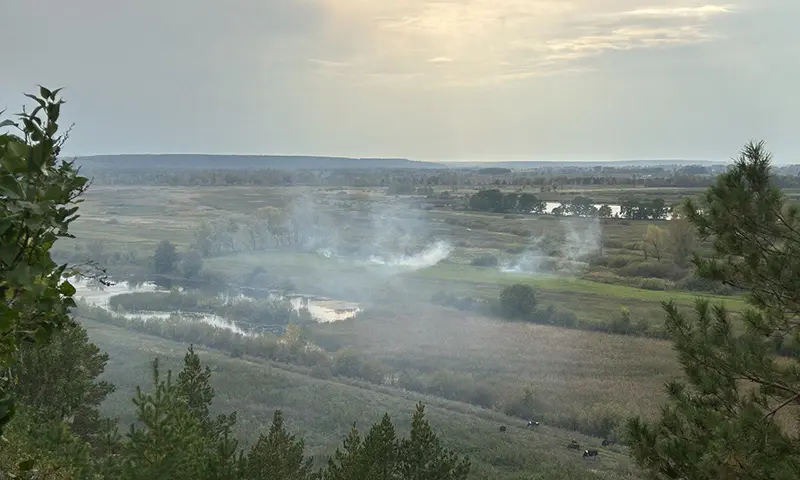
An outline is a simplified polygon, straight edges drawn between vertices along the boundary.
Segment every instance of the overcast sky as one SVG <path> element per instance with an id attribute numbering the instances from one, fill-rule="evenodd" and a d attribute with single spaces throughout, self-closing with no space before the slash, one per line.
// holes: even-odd
<path id="1" fill-rule="evenodd" d="M 65 153 L 80 155 L 103 153 L 181 153 L 301 154 L 404 157 L 427 160 L 593 160 L 647 158 L 728 159 L 749 139 L 764 139 L 779 161 L 800 161 L 800 98 L 796 87 L 800 65 L 800 0 L 232 0 L 0 0 L 0 107 L 17 112 L 36 84 L 65 87 L 65 120 L 76 124 Z"/>

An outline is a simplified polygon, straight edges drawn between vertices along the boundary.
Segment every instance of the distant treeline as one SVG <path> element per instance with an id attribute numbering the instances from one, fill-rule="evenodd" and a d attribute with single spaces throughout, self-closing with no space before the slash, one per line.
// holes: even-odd
<path id="1" fill-rule="evenodd" d="M 471 210 L 497 213 L 542 214 L 546 213 L 546 203 L 538 199 L 535 195 L 528 193 L 503 192 L 498 189 L 485 189 L 470 196 L 468 204 Z M 628 199 L 621 204 L 619 217 L 632 220 L 655 220 L 666 219 L 672 210 L 663 199 L 657 198 L 649 200 Z M 592 199 L 582 196 L 577 196 L 570 201 L 555 207 L 550 213 L 557 216 L 570 216 L 610 218 L 614 215 L 612 209 L 608 204 L 597 207 Z"/>
<path id="2" fill-rule="evenodd" d="M 98 167 L 94 164 L 86 164 L 81 173 L 93 178 L 95 184 L 118 185 L 200 186 L 317 186 L 340 187 L 389 187 L 395 189 L 397 194 L 416 194 L 419 187 L 446 186 L 456 190 L 460 187 L 484 187 L 496 186 L 533 187 L 543 191 L 557 191 L 565 187 L 598 186 L 648 187 L 653 188 L 706 188 L 714 181 L 715 173 L 699 173 L 706 167 L 686 167 L 676 170 L 660 168 L 629 168 L 615 167 L 555 168 L 551 167 L 517 171 L 499 168 L 472 169 L 398 168 L 351 169 L 288 169 L 266 168 L 257 169 L 231 168 L 179 168 L 159 167 L 148 169 L 123 167 Z M 792 168 L 785 167 L 776 170 L 772 181 L 781 188 L 800 188 L 800 178 Z"/>

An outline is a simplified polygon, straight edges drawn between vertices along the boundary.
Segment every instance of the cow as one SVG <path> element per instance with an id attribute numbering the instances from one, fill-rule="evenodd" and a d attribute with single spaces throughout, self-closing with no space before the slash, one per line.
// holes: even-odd
<path id="1" fill-rule="evenodd" d="M 527 427 L 538 426 L 539 426 L 539 423 L 540 422 L 536 421 L 529 420 L 527 426 Z"/>
<path id="2" fill-rule="evenodd" d="M 504 424 L 502 427 L 501 425 L 499 429 L 500 431 L 501 432 L 505 432 L 507 428 Z"/>
<path id="3" fill-rule="evenodd" d="M 610 440 L 604 439 L 601 443 L 604 447 L 612 445 L 613 445 L 617 442 Z"/>
<path id="4" fill-rule="evenodd" d="M 583 456 L 584 458 L 595 457 L 598 455 L 598 451 L 596 450 L 585 450 L 583 454 Z"/>

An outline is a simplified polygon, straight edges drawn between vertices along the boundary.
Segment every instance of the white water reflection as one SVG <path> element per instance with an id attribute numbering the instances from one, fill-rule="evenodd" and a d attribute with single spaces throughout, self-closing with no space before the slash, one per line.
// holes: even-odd
<path id="1" fill-rule="evenodd" d="M 201 322 L 219 328 L 223 328 L 244 335 L 250 334 L 239 327 L 233 322 L 217 315 L 212 314 L 189 312 L 144 311 L 133 313 L 115 310 L 110 307 L 110 299 L 115 296 L 130 293 L 138 293 L 162 291 L 169 291 L 149 282 L 134 284 L 127 282 L 119 282 L 111 286 L 103 286 L 90 280 L 72 278 L 71 282 L 76 289 L 75 298 L 129 319 L 140 318 L 146 321 L 150 319 L 166 319 L 176 316 L 188 320 Z M 308 312 L 309 316 L 317 322 L 326 323 L 341 321 L 353 318 L 363 310 L 359 304 L 322 297 L 294 294 L 280 294 L 274 293 L 268 295 L 268 299 L 276 301 L 283 301 L 288 300 L 295 311 L 299 313 L 304 310 Z M 225 295 L 225 302 L 242 301 L 248 301 L 254 298 L 240 294 L 238 295 Z"/>
<path id="2" fill-rule="evenodd" d="M 191 312 L 141 311 L 135 313 L 112 309 L 110 305 L 110 299 L 115 296 L 123 294 L 162 291 L 164 290 L 149 282 L 136 285 L 126 282 L 119 282 L 110 286 L 101 286 L 90 280 L 73 278 L 69 280 L 76 289 L 74 299 L 82 301 L 92 306 L 99 307 L 117 316 L 131 320 L 140 320 L 144 321 L 177 319 L 202 323 L 216 328 L 223 329 L 245 336 L 252 336 L 253 334 L 242 329 L 233 322 L 213 314 Z"/>

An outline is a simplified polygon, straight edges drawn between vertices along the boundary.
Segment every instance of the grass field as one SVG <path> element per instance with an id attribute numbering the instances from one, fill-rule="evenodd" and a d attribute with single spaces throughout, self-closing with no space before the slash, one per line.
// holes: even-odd
<path id="1" fill-rule="evenodd" d="M 410 415 L 417 400 L 427 405 L 428 418 L 447 446 L 471 457 L 474 463 L 473 478 L 489 479 L 508 478 L 561 478 L 565 479 L 596 478 L 637 478 L 636 471 L 627 457 L 616 446 L 606 450 L 599 446 L 600 440 L 543 425 L 536 429 L 525 429 L 524 422 L 506 417 L 493 411 L 385 387 L 377 387 L 353 381 L 316 379 L 285 366 L 249 359 L 233 359 L 212 350 L 199 349 L 202 360 L 214 369 L 213 384 L 218 393 L 214 405 L 218 411 L 236 410 L 239 414 L 238 434 L 249 443 L 268 427 L 274 409 L 284 410 L 288 428 L 306 438 L 307 453 L 321 458 L 331 454 L 355 421 L 362 430 L 378 419 L 383 412 L 390 412 L 401 435 L 408 432 Z M 106 413 L 120 418 L 122 425 L 131 423 L 133 409 L 129 399 L 134 395 L 136 383 L 146 388 L 150 381 L 149 361 L 158 356 L 165 368 L 178 369 L 186 346 L 173 342 L 91 322 L 83 321 L 91 338 L 100 348 L 113 353 L 105 377 L 119 387 L 104 407 Z M 602 453 L 597 461 L 582 459 L 580 454 L 564 448 L 573 436 L 585 446 L 599 447 Z M 499 424 L 511 427 L 504 435 L 499 432 Z"/>

